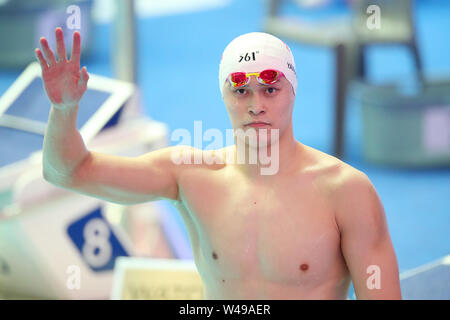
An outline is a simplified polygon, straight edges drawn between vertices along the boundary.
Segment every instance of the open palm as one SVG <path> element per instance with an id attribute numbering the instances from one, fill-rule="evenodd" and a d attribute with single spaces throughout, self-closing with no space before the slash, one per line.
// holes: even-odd
<path id="1" fill-rule="evenodd" d="M 50 100 L 55 107 L 69 107 L 77 105 L 86 90 L 89 77 L 85 66 L 80 72 L 80 48 L 81 38 L 79 32 L 75 31 L 73 35 L 73 40 L 72 51 L 70 60 L 67 60 L 66 51 L 64 43 L 63 32 L 61 28 L 57 28 L 55 32 L 56 38 L 58 61 L 49 47 L 47 40 L 43 37 L 39 40 L 44 54 L 38 49 L 34 50 L 42 68 L 42 76 L 45 89 Z"/>

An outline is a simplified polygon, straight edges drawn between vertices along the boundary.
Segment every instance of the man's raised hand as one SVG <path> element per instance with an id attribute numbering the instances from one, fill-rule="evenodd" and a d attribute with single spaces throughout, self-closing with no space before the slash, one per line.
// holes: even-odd
<path id="1" fill-rule="evenodd" d="M 72 51 L 70 60 L 67 59 L 62 28 L 56 28 L 55 33 L 58 59 L 56 59 L 52 51 L 49 47 L 47 40 L 43 37 L 39 40 L 44 54 L 37 48 L 35 52 L 41 66 L 44 85 L 48 97 L 54 106 L 59 109 L 65 109 L 73 107 L 77 105 L 86 90 L 89 77 L 85 66 L 80 71 L 80 65 L 81 39 L 78 31 L 74 31 L 73 38 Z"/>

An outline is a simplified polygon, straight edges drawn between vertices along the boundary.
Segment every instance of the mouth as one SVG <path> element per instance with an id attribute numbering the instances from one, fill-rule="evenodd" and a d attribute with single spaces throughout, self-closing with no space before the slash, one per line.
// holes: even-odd
<path id="1" fill-rule="evenodd" d="M 270 123 L 261 121 L 254 121 L 256 122 L 252 122 L 245 124 L 245 126 L 249 126 L 251 127 L 258 128 L 263 127 L 270 126 Z"/>

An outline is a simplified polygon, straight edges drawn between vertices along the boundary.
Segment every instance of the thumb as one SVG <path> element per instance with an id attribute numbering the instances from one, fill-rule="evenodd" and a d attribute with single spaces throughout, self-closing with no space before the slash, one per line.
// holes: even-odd
<path id="1" fill-rule="evenodd" d="M 81 75 L 79 79 L 79 85 L 82 86 L 86 86 L 89 78 L 86 67 L 84 66 L 81 70 Z"/>

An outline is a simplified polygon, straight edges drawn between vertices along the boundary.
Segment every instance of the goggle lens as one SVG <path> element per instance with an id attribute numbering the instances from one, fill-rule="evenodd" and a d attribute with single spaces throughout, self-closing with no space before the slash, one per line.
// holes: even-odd
<path id="1" fill-rule="evenodd" d="M 278 80 L 278 78 L 279 72 L 275 70 L 265 70 L 260 73 L 259 78 L 266 84 L 271 84 Z"/>
<path id="2" fill-rule="evenodd" d="M 230 74 L 229 79 L 233 87 L 239 87 L 245 85 L 249 82 L 251 75 L 256 75 L 259 82 L 263 84 L 272 84 L 276 82 L 283 74 L 276 70 L 271 69 L 267 69 L 259 73 L 252 73 L 236 72 Z"/>
<path id="3" fill-rule="evenodd" d="M 244 85 L 248 82 L 248 78 L 245 73 L 241 72 L 235 72 L 237 73 L 232 73 L 230 79 L 233 84 L 235 87 Z"/>

